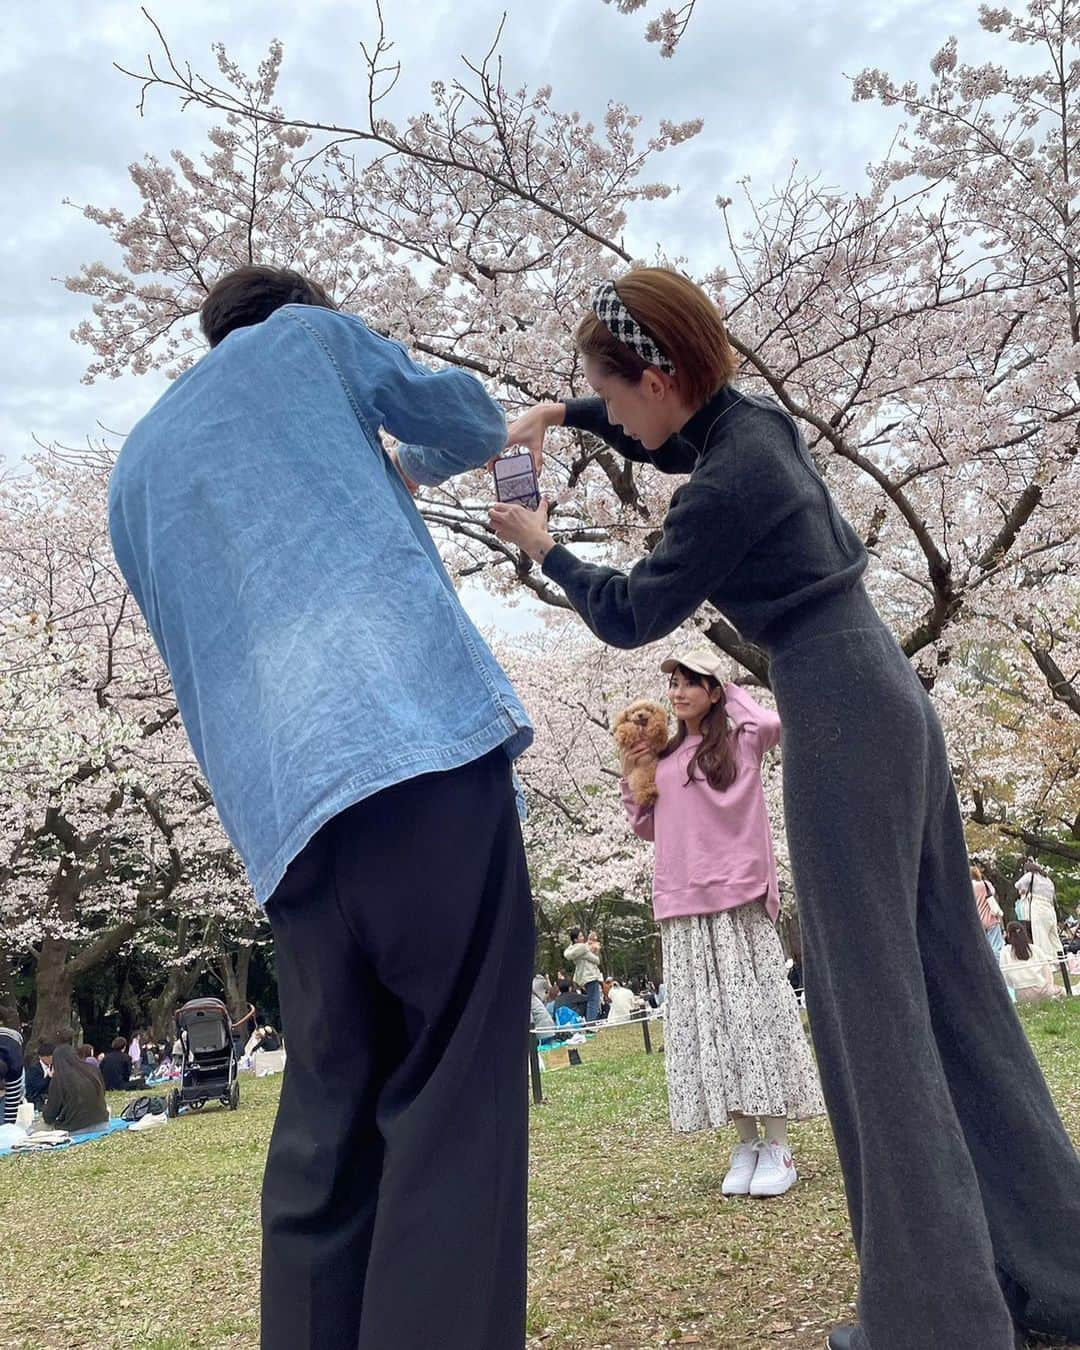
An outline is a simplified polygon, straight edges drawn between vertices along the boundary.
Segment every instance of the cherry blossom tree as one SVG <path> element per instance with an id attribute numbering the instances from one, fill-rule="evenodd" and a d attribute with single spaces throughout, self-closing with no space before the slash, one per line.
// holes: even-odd
<path id="1" fill-rule="evenodd" d="M 647 24 L 645 32 L 646 41 L 660 44 L 660 55 L 665 58 L 672 58 L 690 23 L 698 0 L 686 0 L 679 9 L 665 8 L 658 18 L 651 19 Z M 648 0 L 604 0 L 605 3 L 614 3 L 621 14 L 632 14 L 646 7 Z"/>
<path id="2" fill-rule="evenodd" d="M 0 484 L 0 768 L 0 952 L 7 967 L 29 952 L 33 962 L 36 998 L 33 1040 L 69 1029 L 73 984 L 112 959 L 184 893 L 185 857 L 231 854 L 186 739 L 163 665 L 112 558 L 104 503 L 108 461 L 72 463 L 45 453 Z M 227 915 L 241 902 L 234 882 L 211 893 Z"/>
<path id="3" fill-rule="evenodd" d="M 1039 674 L 1026 648 L 995 643 L 961 649 L 936 688 L 957 783 L 970 822 L 969 829 L 973 850 L 989 857 L 999 852 L 1036 853 L 1058 868 L 1080 868 L 1080 744 L 1072 712 L 1059 702 L 1040 697 Z"/>
<path id="4" fill-rule="evenodd" d="M 1076 715 L 1078 705 L 1075 607 L 1079 330 L 1075 293 L 1072 143 L 1079 106 L 1069 51 L 1080 5 L 1032 3 L 1027 20 L 985 10 L 983 27 L 1047 53 L 1042 77 L 962 66 L 952 41 L 933 59 L 929 92 L 864 71 L 852 92 L 903 108 L 916 123 L 873 165 L 861 190 L 843 193 L 797 171 L 765 194 L 747 179 L 716 198 L 730 260 L 699 278 L 725 310 L 747 388 L 768 391 L 800 422 L 817 463 L 872 554 L 869 588 L 929 687 L 942 682 L 941 709 L 954 706 L 943 682 L 958 649 L 1023 648 L 1026 694 Z M 206 78 L 175 56 L 158 28 L 158 53 L 138 72 L 144 111 L 161 91 L 221 118 L 203 158 L 175 152 L 173 168 L 149 161 L 132 171 L 144 205 L 135 215 L 88 207 L 122 250 L 118 269 L 92 263 L 68 284 L 94 296 L 94 315 L 75 334 L 93 353 L 87 379 L 128 369 L 180 369 L 197 356 L 192 316 L 219 271 L 250 258 L 303 265 L 372 323 L 433 362 L 458 364 L 483 377 L 509 410 L 583 388 L 570 336 L 596 281 L 635 262 L 623 239 L 630 217 L 647 229 L 649 202 L 673 190 L 649 177 L 702 123 L 664 124 L 643 141 L 639 117 L 612 103 L 600 128 L 554 106 L 552 91 L 511 85 L 494 47 L 455 79 L 434 83 L 428 109 L 390 120 L 399 70 L 382 22 L 367 58 L 360 119 L 320 123 L 274 103 L 282 52 L 278 43 L 252 78 L 217 48 L 217 74 Z M 624 566 L 653 546 L 672 484 L 645 467 L 627 465 L 588 437 L 564 431 L 553 440 L 548 482 L 556 537 Z M 536 569 L 486 528 L 489 483 L 475 474 L 421 496 L 422 509 L 458 577 L 475 577 L 508 599 L 527 590 L 556 612 L 567 603 Z M 706 607 L 695 621 L 701 632 L 766 683 L 767 658 Z"/>
<path id="5" fill-rule="evenodd" d="M 991 588 L 1032 551 L 1056 556 L 1075 539 L 1059 513 L 1075 462 L 1076 354 L 1058 283 L 1063 257 L 1027 247 L 1026 239 L 974 238 L 972 215 L 941 196 L 941 178 L 893 191 L 916 171 L 895 154 L 875 168 L 863 193 L 844 195 L 795 177 L 761 200 L 742 184 L 751 229 L 736 239 L 730 197 L 719 199 L 731 233 L 732 267 L 703 278 L 726 308 L 747 383 L 769 389 L 802 423 L 835 488 L 878 556 L 881 579 L 910 655 L 936 644 L 977 593 Z M 226 116 L 202 175 L 209 181 L 231 182 L 270 133 L 304 136 L 303 155 L 275 160 L 280 191 L 261 226 L 271 260 L 281 257 L 299 227 L 282 223 L 291 201 L 303 222 L 322 221 L 369 261 L 342 299 L 434 360 L 460 363 L 489 379 L 511 407 L 580 386 L 569 335 L 597 279 L 634 261 L 620 241 L 629 211 L 671 187 L 641 180 L 652 160 L 697 132 L 701 124 L 668 125 L 639 148 L 636 119 L 621 105 L 610 106 L 602 135 L 575 115 L 555 111 L 549 89 L 510 91 L 494 51 L 453 84 L 434 84 L 431 109 L 399 128 L 383 114 L 399 74 L 382 31 L 368 58 L 366 119 L 358 125 L 320 123 L 286 115 L 271 102 L 282 53 L 277 45 L 255 79 L 248 79 L 218 50 L 219 82 L 206 80 L 175 60 L 162 35 L 162 62 L 141 72 L 143 96 L 162 87 Z M 140 289 L 171 288 L 190 317 L 208 278 L 177 258 L 156 222 L 174 203 L 143 174 L 135 181 L 150 195 L 140 217 L 98 212 L 125 250 L 125 267 L 98 296 L 97 319 L 78 332 L 103 364 L 122 369 L 135 334 L 145 363 L 162 364 L 173 358 L 174 312 L 129 300 Z M 568 434 L 555 458 L 557 521 L 569 542 L 608 542 L 617 561 L 639 554 L 662 510 L 665 488 L 647 471 L 630 469 L 586 439 Z M 477 480 L 457 492 L 429 494 L 430 520 L 455 538 L 460 566 L 561 602 L 536 572 L 483 528 Z M 204 225 L 198 199 L 187 196 L 173 236 L 226 239 L 230 231 Z M 735 637 L 719 627 L 712 636 L 743 657 Z M 869 73 L 855 84 L 858 97 L 876 85 Z M 70 284 L 83 286 L 99 272 L 96 264 Z"/>

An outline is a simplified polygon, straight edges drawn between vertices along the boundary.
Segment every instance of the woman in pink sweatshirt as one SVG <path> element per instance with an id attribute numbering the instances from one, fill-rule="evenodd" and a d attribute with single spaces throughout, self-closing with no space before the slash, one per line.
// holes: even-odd
<path id="1" fill-rule="evenodd" d="M 710 651 L 694 651 L 662 662 L 679 728 L 657 767 L 658 800 L 651 808 L 635 804 L 624 776 L 622 796 L 633 831 L 655 844 L 653 907 L 661 928 L 668 1006 L 665 1042 L 671 1120 L 676 1131 L 693 1132 L 734 1124 L 739 1141 L 723 1184 L 724 1195 L 774 1196 L 785 1193 L 798 1179 L 787 1136 L 788 1119 L 806 1119 L 825 1113 L 819 1084 L 775 927 L 780 901 L 773 844 L 761 776 L 762 757 L 780 741 L 780 720 L 737 686 L 720 682 L 720 659 Z"/>

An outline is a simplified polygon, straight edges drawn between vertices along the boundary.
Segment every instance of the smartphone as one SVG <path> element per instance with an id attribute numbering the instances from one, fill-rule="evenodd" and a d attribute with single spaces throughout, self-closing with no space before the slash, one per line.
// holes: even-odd
<path id="1" fill-rule="evenodd" d="M 497 501 L 504 503 L 515 503 L 534 510 L 540 505 L 540 494 L 538 482 L 531 454 L 527 451 L 503 456 L 494 462 L 494 474 Z"/>

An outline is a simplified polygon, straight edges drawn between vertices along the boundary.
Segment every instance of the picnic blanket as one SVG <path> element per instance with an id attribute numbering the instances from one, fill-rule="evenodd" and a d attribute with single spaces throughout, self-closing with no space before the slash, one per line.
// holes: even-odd
<path id="1" fill-rule="evenodd" d="M 0 1146 L 0 1157 L 21 1154 L 65 1150 L 78 1145 L 105 1137 L 128 1128 L 128 1122 L 118 1119 L 111 1121 L 102 1129 L 79 1134 L 60 1143 L 55 1143 L 39 1150 L 23 1147 L 16 1149 L 11 1146 Z M 28 1142 L 32 1142 L 33 1136 L 28 1136 Z"/>

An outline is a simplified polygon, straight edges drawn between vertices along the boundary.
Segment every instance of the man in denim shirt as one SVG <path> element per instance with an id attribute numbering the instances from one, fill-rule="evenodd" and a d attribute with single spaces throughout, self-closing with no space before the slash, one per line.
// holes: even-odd
<path id="1" fill-rule="evenodd" d="M 524 708 L 461 605 L 404 480 L 433 486 L 496 455 L 505 443 L 505 417 L 477 380 L 460 370 L 429 371 L 331 302 L 322 289 L 291 271 L 248 266 L 222 279 L 209 293 L 200 319 L 212 351 L 176 381 L 129 435 L 110 481 L 110 524 L 116 557 L 168 666 L 186 728 L 220 814 L 273 928 L 288 1064 L 263 1187 L 262 1350 L 511 1350 L 524 1342 L 527 994 L 534 952 L 533 915 L 510 766 L 533 736 Z M 379 441 L 382 428 L 403 442 L 396 467 Z"/>

